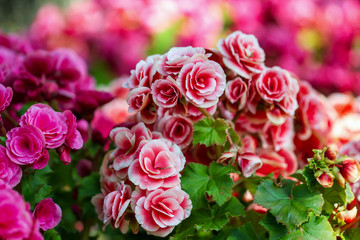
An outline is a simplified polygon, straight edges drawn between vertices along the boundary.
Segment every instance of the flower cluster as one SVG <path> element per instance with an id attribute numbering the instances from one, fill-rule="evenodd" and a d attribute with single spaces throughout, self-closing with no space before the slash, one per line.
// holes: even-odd
<path id="1" fill-rule="evenodd" d="M 189 216 L 192 206 L 188 195 L 180 188 L 180 171 L 184 168 L 185 162 L 185 158 L 179 146 L 161 138 L 161 134 L 157 132 L 151 132 L 143 123 L 139 123 L 130 129 L 120 127 L 115 128 L 111 131 L 110 136 L 117 148 L 106 155 L 100 170 L 101 174 L 101 179 L 102 193 L 95 196 L 92 201 L 96 208 L 99 218 L 106 224 L 111 223 L 112 227 L 119 228 L 124 234 L 128 231 L 130 227 L 135 234 L 138 230 L 138 224 L 150 234 L 157 236 L 167 236 L 181 221 Z M 126 219 L 134 219 L 129 216 L 135 214 L 136 222 Z M 132 209 L 132 213 L 127 211 L 128 207 Z"/>
<path id="2" fill-rule="evenodd" d="M 49 152 L 45 149 L 57 149 L 60 155 L 60 159 L 67 165 L 71 160 L 70 153 L 70 149 L 80 149 L 83 145 L 83 141 L 82 137 L 77 129 L 76 119 L 74 115 L 68 110 L 62 113 L 54 111 L 52 108 L 44 104 L 35 104 L 30 107 L 20 119 L 20 127 L 13 128 L 6 135 L 7 138 L 6 143 L 8 157 L 15 163 L 21 165 L 30 165 L 35 169 L 41 169 L 45 167 L 49 160 Z"/>
<path id="3" fill-rule="evenodd" d="M 56 233 L 55 227 L 59 224 L 62 217 L 62 210 L 54 201 L 65 205 L 61 197 L 64 191 L 69 193 L 69 186 L 64 179 L 67 172 L 54 169 L 67 165 L 73 160 L 78 163 L 79 158 L 90 158 L 83 152 L 74 158 L 70 153 L 74 150 L 80 150 L 87 140 L 91 139 L 93 146 L 97 146 L 98 142 L 94 136 L 89 136 L 89 132 L 96 136 L 96 129 L 89 131 L 89 124 L 94 118 L 94 113 L 99 107 L 112 99 L 112 94 L 95 90 L 94 80 L 87 72 L 85 61 L 69 49 L 57 49 L 52 51 L 36 50 L 25 40 L 16 35 L 10 35 L 0 34 L 0 129 L 1 133 L 0 150 L 0 180 L 1 198 L 0 239 L 24 239 L 28 240 L 43 239 L 43 231 L 51 230 Z M 53 178 L 58 180 L 61 187 L 55 186 Z M 62 193 L 52 192 L 56 189 Z M 70 214 L 75 215 L 71 210 Z"/>
<path id="4" fill-rule="evenodd" d="M 109 102 L 112 98 L 111 94 L 95 90 L 95 81 L 87 72 L 86 62 L 73 51 L 69 49 L 57 49 L 52 51 L 40 50 L 34 50 L 31 44 L 24 40 L 25 50 L 20 51 L 17 42 L 20 38 L 18 37 L 14 39 L 7 35 L 0 35 L 5 39 L 4 43 L 0 42 L 0 56 L 1 60 L 0 77 L 0 81 L 4 86 L 11 87 L 13 91 L 13 103 L 21 103 L 30 101 L 43 102 L 49 102 L 56 101 L 60 110 L 70 110 L 83 115 L 93 112 L 97 107 Z M 7 100 L 5 95 L 3 101 Z"/>

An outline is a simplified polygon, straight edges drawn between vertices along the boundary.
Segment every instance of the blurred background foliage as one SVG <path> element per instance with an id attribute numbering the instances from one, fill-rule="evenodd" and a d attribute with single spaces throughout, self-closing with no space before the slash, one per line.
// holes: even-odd
<path id="1" fill-rule="evenodd" d="M 0 0 L 0 29 L 5 32 L 17 32 L 22 31 L 28 27 L 31 23 L 35 17 L 36 13 L 41 6 L 47 3 L 52 3 L 57 5 L 63 7 L 67 6 L 71 0 Z"/>

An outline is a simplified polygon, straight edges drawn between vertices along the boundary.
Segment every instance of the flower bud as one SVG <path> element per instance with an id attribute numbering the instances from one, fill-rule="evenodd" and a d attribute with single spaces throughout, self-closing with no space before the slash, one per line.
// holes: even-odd
<path id="1" fill-rule="evenodd" d="M 320 161 L 322 158 L 320 154 L 321 153 L 316 152 L 313 157 L 314 160 L 316 161 Z"/>
<path id="2" fill-rule="evenodd" d="M 237 153 L 233 151 L 231 151 L 231 149 L 227 152 L 225 152 L 219 157 L 220 158 L 216 161 L 220 163 L 232 161 L 230 160 L 233 159 L 235 157 Z"/>
<path id="3" fill-rule="evenodd" d="M 354 207 L 350 210 L 347 210 L 338 212 L 336 216 L 337 216 L 337 217 L 340 221 L 344 221 L 345 223 L 349 223 L 353 221 L 355 218 L 357 214 L 357 209 L 358 208 Z"/>
<path id="4" fill-rule="evenodd" d="M 260 158 L 256 155 L 252 153 L 245 153 L 241 155 L 238 155 L 237 159 L 238 163 L 241 168 L 242 172 L 245 177 L 250 177 L 252 173 L 253 173 L 260 168 L 263 164 Z"/>
<path id="5" fill-rule="evenodd" d="M 323 173 L 318 177 L 316 179 L 319 183 L 321 185 L 325 188 L 329 188 L 333 186 L 333 180 L 334 178 L 332 174 L 330 173 L 324 173 L 326 172 Z"/>
<path id="6" fill-rule="evenodd" d="M 330 146 L 325 152 L 325 154 L 324 154 L 326 158 L 328 158 L 330 160 L 336 160 L 337 156 L 337 153 L 334 147 Z"/>
<path id="7" fill-rule="evenodd" d="M 343 161 L 343 166 L 340 170 L 341 175 L 343 176 L 346 182 L 353 183 L 357 181 L 360 177 L 360 166 L 358 162 L 354 159 L 348 158 Z"/>
<path id="8" fill-rule="evenodd" d="M 243 196 L 243 201 L 246 202 L 252 202 L 254 199 L 254 197 L 249 190 L 246 190 L 246 191 Z"/>

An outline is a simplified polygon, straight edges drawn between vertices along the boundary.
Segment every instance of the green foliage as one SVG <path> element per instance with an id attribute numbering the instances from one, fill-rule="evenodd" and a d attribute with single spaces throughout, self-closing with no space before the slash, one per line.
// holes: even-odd
<path id="1" fill-rule="evenodd" d="M 301 226 L 301 228 L 297 228 L 295 231 L 293 231 L 281 240 L 291 240 L 295 239 L 308 240 L 335 240 L 336 236 L 329 222 L 328 222 L 326 217 L 322 216 L 319 217 L 312 214 L 310 217 L 309 221 Z"/>
<path id="2" fill-rule="evenodd" d="M 353 228 L 348 230 L 346 236 L 345 234 L 345 239 L 348 240 L 358 240 L 360 235 L 360 229 L 358 226 L 357 228 Z"/>
<path id="3" fill-rule="evenodd" d="M 43 199 L 45 198 L 49 198 L 52 190 L 52 188 L 48 183 L 49 175 L 53 172 L 50 168 L 48 164 L 46 167 L 40 170 L 27 169 L 27 170 L 23 176 L 22 181 L 22 194 L 27 202 L 29 202 L 32 207 L 32 208 L 39 202 Z"/>
<path id="4" fill-rule="evenodd" d="M 323 189 L 322 193 L 325 201 L 324 204 L 323 209 L 327 214 L 331 214 L 334 208 L 334 204 L 337 203 L 341 205 L 339 206 L 344 206 L 354 200 L 354 196 L 348 183 L 345 188 L 343 188 L 335 182 L 331 188 L 323 188 Z"/>
<path id="5" fill-rule="evenodd" d="M 184 239 L 192 235 L 197 234 L 202 231 L 219 231 L 228 223 L 230 218 L 233 217 L 243 216 L 245 214 L 244 207 L 237 198 L 231 197 L 233 182 L 229 174 L 230 173 L 235 171 L 232 166 L 225 166 L 212 161 L 209 167 L 201 164 L 193 163 L 187 165 L 183 173 L 182 180 L 182 184 L 183 190 L 189 194 L 193 204 L 193 209 L 190 217 L 180 224 L 174 237 L 176 239 Z M 215 202 L 211 202 L 212 198 Z M 207 196 L 210 201 L 207 200 Z"/>
<path id="6" fill-rule="evenodd" d="M 44 235 L 44 239 L 47 240 L 61 240 L 61 237 L 58 232 L 54 229 L 50 229 L 46 231 L 45 230 L 43 237 Z"/>
<path id="7" fill-rule="evenodd" d="M 228 238 L 226 239 L 231 240 L 237 240 L 239 239 L 244 240 L 263 240 L 264 238 L 265 237 L 261 235 L 261 233 L 255 231 L 253 227 L 250 222 L 247 222 L 247 223 L 232 231 Z"/>
<path id="8" fill-rule="evenodd" d="M 234 196 L 230 200 L 221 206 L 217 205 L 203 207 L 192 212 L 191 216 L 187 219 L 181 223 L 175 236 L 174 235 L 175 239 L 183 239 L 190 235 L 194 235 L 195 231 L 194 227 L 199 230 L 206 231 L 212 231 L 210 230 L 220 231 L 229 221 L 229 217 L 235 217 L 245 215 L 244 206 Z"/>
<path id="9" fill-rule="evenodd" d="M 97 173 L 93 172 L 92 174 L 82 179 L 81 180 L 81 181 L 79 189 L 79 199 L 81 200 L 88 197 L 89 198 L 90 198 L 98 193 L 100 193 L 100 188 L 99 184 L 100 180 L 100 175 Z"/>
<path id="10" fill-rule="evenodd" d="M 208 146 L 215 144 L 224 145 L 226 141 L 226 129 L 230 129 L 227 123 L 222 119 L 219 119 L 205 118 L 195 123 L 194 128 L 193 141 L 193 145 L 198 144 L 196 143 L 204 144 Z"/>
<path id="11" fill-rule="evenodd" d="M 318 192 L 310 192 L 310 191 L 305 184 L 296 185 L 296 182 L 289 180 L 283 180 L 281 188 L 274 185 L 273 181 L 269 180 L 266 180 L 260 184 L 255 195 L 254 202 L 266 208 L 269 208 L 271 213 L 275 216 L 277 221 L 285 224 L 290 229 L 300 225 L 309 219 L 310 212 L 314 212 L 316 215 L 320 215 L 324 201 L 320 193 Z"/>
<path id="12" fill-rule="evenodd" d="M 303 175 L 306 181 L 306 183 L 310 191 L 312 192 L 316 189 L 320 188 L 321 186 L 317 181 L 315 177 L 314 176 L 315 171 L 308 166 L 305 166 L 304 170 L 303 171 Z"/>
<path id="13" fill-rule="evenodd" d="M 207 202 L 206 198 L 206 194 L 213 197 L 213 198 L 220 206 L 226 202 L 230 198 L 233 182 L 230 177 L 229 173 L 234 171 L 233 166 L 225 166 L 214 162 L 210 164 L 209 168 L 205 165 L 194 163 L 187 165 L 184 171 L 181 179 L 181 183 L 184 190 L 189 194 L 193 204 L 193 208 L 195 209 L 206 206 Z"/>
<path id="14" fill-rule="evenodd" d="M 268 231 L 270 235 L 269 239 L 272 240 L 276 240 L 280 239 L 286 235 L 288 231 L 285 225 L 278 223 L 273 215 L 269 213 L 267 213 L 266 218 L 261 221 L 260 224 Z"/>

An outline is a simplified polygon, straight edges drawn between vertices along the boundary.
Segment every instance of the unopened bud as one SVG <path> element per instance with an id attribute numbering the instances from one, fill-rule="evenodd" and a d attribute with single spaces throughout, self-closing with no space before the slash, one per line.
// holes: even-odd
<path id="1" fill-rule="evenodd" d="M 337 158 L 337 152 L 334 147 L 330 146 L 325 152 L 324 156 L 330 160 L 336 160 Z"/>
<path id="2" fill-rule="evenodd" d="M 333 182 L 334 176 L 330 173 L 324 173 L 326 172 L 323 173 L 318 177 L 316 179 L 319 183 L 319 184 L 325 188 L 329 188 L 333 186 Z"/>
<path id="3" fill-rule="evenodd" d="M 256 155 L 252 153 L 245 153 L 241 155 L 238 155 L 237 159 L 238 163 L 241 168 L 242 172 L 245 177 L 250 177 L 252 173 L 253 173 L 260 168 L 261 168 L 263 163 L 262 162 L 260 158 Z"/>
<path id="4" fill-rule="evenodd" d="M 252 202 L 254 199 L 254 197 L 249 190 L 246 190 L 246 191 L 243 196 L 244 203 L 245 202 Z"/>
<path id="5" fill-rule="evenodd" d="M 354 207 L 350 210 L 347 210 L 338 212 L 336 216 L 337 216 L 337 217 L 340 221 L 344 221 L 345 223 L 349 223 L 353 221 L 355 218 L 357 214 L 357 209 L 358 208 Z"/>
<path id="6" fill-rule="evenodd" d="M 320 154 L 321 153 L 316 152 L 314 155 L 313 159 L 316 161 L 320 161 L 322 158 Z"/>
<path id="7" fill-rule="evenodd" d="M 346 159 L 345 159 L 342 164 L 342 168 L 340 170 L 341 175 L 343 176 L 346 182 L 353 183 L 357 181 L 360 177 L 360 166 L 357 160 L 350 158 Z"/>

